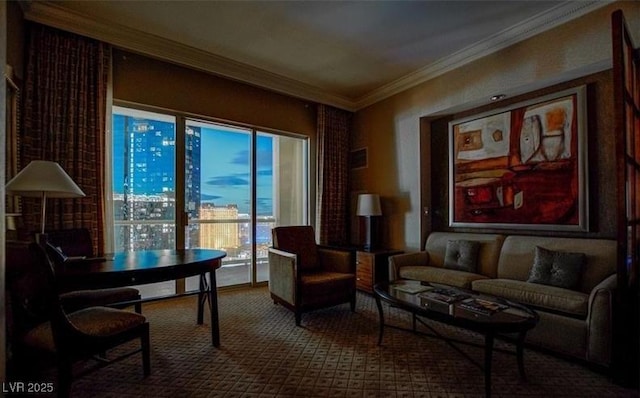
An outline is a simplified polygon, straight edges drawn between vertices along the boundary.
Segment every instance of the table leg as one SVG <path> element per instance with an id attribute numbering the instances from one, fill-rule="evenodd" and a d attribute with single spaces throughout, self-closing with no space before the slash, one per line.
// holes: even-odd
<path id="1" fill-rule="evenodd" d="M 206 273 L 200 274 L 200 289 L 198 295 L 197 322 L 199 324 L 203 324 L 204 318 L 204 303 L 208 301 L 210 312 L 212 345 L 216 347 L 220 347 L 219 325 L 219 321 L 217 299 L 217 288 L 216 283 L 215 270 L 209 271 L 209 282 L 206 278 Z"/>
<path id="2" fill-rule="evenodd" d="M 526 377 L 524 365 L 524 343 L 526 335 L 526 330 L 525 332 L 521 332 L 518 336 L 516 349 L 517 353 L 517 359 L 520 376 L 523 381 L 525 381 Z"/>
<path id="3" fill-rule="evenodd" d="M 485 336 L 485 361 L 484 365 L 485 379 L 485 396 L 488 398 L 491 396 L 491 377 L 492 355 L 494 341 L 494 337 L 492 333 L 487 333 Z"/>
<path id="4" fill-rule="evenodd" d="M 382 304 L 380 299 L 376 294 L 375 296 L 376 304 L 378 309 L 379 315 L 379 334 L 378 345 L 382 344 L 384 325 L 384 317 Z"/>
<path id="5" fill-rule="evenodd" d="M 204 318 L 204 303 L 208 297 L 207 292 L 210 288 L 207 286 L 206 273 L 202 273 L 204 274 L 200 274 L 199 283 L 198 303 L 197 314 L 197 324 L 203 324 Z"/>
<path id="6" fill-rule="evenodd" d="M 217 348 L 220 347 L 219 319 L 218 309 L 217 294 L 217 285 L 215 271 L 213 268 L 209 273 L 209 287 L 208 291 L 210 308 L 211 326 L 212 345 Z"/>

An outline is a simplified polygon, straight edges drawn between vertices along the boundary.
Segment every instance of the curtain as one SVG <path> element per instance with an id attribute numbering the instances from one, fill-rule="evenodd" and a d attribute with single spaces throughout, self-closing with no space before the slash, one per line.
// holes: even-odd
<path id="1" fill-rule="evenodd" d="M 104 209 L 104 163 L 106 100 L 111 48 L 108 44 L 38 24 L 31 24 L 27 53 L 26 75 L 24 86 L 21 168 L 33 160 L 57 161 L 84 192 L 87 197 L 76 199 L 49 199 L 47 203 L 46 229 L 87 228 L 91 232 L 95 252 L 102 253 L 104 243 L 103 229 Z M 39 230 L 40 199 L 23 198 L 23 211 L 25 226 L 30 232 Z"/>
<path id="2" fill-rule="evenodd" d="M 319 233 L 319 243 L 327 245 L 346 245 L 348 241 L 348 177 L 349 133 L 352 113 L 325 105 L 319 105 L 318 110 L 317 133 L 318 184 L 317 195 L 317 222 Z"/>

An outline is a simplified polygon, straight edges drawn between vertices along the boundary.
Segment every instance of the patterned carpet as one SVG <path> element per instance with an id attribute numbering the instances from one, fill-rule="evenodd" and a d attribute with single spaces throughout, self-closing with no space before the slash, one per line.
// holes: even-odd
<path id="1" fill-rule="evenodd" d="M 440 339 L 416 335 L 405 331 L 387 328 L 382 346 L 377 346 L 378 316 L 373 297 L 358 293 L 357 313 L 351 313 L 348 304 L 303 315 L 302 327 L 295 327 L 293 313 L 270 301 L 267 288 L 219 292 L 221 349 L 211 347 L 209 324 L 196 326 L 195 296 L 144 305 L 143 311 L 151 323 L 152 374 L 143 380 L 139 354 L 81 378 L 74 383 L 73 397 L 324 397 L 484 397 L 484 382 L 482 370 Z M 519 381 L 515 355 L 493 353 L 493 397 L 638 397 L 638 391 L 625 389 L 611 382 L 608 378 L 581 365 L 531 350 L 525 350 L 525 361 L 528 381 Z M 436 324 L 438 330 L 447 335 L 482 343 L 480 336 L 454 328 Z M 410 326 L 410 319 L 403 310 L 385 307 L 393 323 Z M 461 349 L 479 363 L 483 361 L 483 349 L 462 344 Z M 508 343 L 498 342 L 500 348 L 509 348 Z"/>

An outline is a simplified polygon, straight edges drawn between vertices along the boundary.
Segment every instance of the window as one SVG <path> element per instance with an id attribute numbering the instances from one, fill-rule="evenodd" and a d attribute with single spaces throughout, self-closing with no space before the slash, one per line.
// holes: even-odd
<path id="1" fill-rule="evenodd" d="M 114 107 L 113 114 L 112 145 L 112 178 L 114 233 L 114 250 L 118 251 L 171 248 L 175 247 L 175 219 L 176 214 L 175 191 L 175 168 L 176 150 L 175 146 L 176 124 L 175 117 L 137 110 Z"/>
<path id="2" fill-rule="evenodd" d="M 221 269 L 217 271 L 218 286 L 262 283 L 268 280 L 267 250 L 271 243 L 271 229 L 277 225 L 306 224 L 308 219 L 308 170 L 307 139 L 277 132 L 260 131 L 254 128 L 185 117 L 178 114 L 170 115 L 113 106 L 112 172 L 114 245 L 116 251 L 171 248 L 179 247 L 220 249 L 228 252 Z M 185 290 L 198 289 L 198 278 L 188 278 Z M 173 284 L 159 288 L 163 294 L 172 293 L 176 290 Z M 176 235 L 177 231 L 184 231 L 184 237 Z"/>

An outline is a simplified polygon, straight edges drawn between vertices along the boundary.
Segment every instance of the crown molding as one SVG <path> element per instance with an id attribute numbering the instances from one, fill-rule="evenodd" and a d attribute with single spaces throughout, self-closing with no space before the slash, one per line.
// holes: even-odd
<path id="1" fill-rule="evenodd" d="M 542 13 L 536 15 L 518 24 L 506 29 L 437 61 L 375 90 L 355 101 L 354 107 L 359 110 L 436 77 L 524 40 L 563 24 L 611 3 L 616 0 L 592 0 L 590 1 L 571 1 L 563 3 Z"/>
<path id="2" fill-rule="evenodd" d="M 333 94 L 314 86 L 189 46 L 135 29 L 102 21 L 64 8 L 54 2 L 44 1 L 25 1 L 21 2 L 26 19 L 85 36 L 110 43 L 114 46 L 253 85 L 298 98 L 330 105 L 351 111 L 359 110 L 471 62 L 574 19 L 609 4 L 615 0 L 567 1 L 543 13 L 534 16 L 517 25 L 513 26 L 379 88 L 355 100 L 347 97 Z"/>

